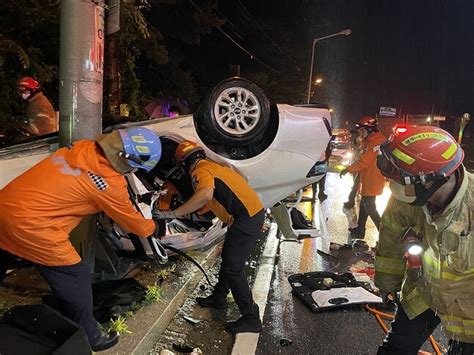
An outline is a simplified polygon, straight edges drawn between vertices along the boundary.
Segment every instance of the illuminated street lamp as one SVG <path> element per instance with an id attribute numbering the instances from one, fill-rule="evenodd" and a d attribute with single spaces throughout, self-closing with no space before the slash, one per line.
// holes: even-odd
<path id="1" fill-rule="evenodd" d="M 351 34 L 351 29 L 347 29 L 336 33 L 325 36 L 317 38 L 314 38 L 312 42 L 312 47 L 311 60 L 309 78 L 308 82 L 307 101 L 308 105 L 310 102 L 311 92 L 312 78 L 314 62 L 315 46 L 317 42 L 337 36 L 342 35 L 347 36 Z"/>
<path id="2" fill-rule="evenodd" d="M 313 85 L 315 86 L 321 84 L 323 80 L 321 79 L 323 78 L 319 78 L 318 76 L 318 78 L 314 80 Z M 314 96 L 315 92 L 314 89 L 311 93 L 311 96 Z"/>

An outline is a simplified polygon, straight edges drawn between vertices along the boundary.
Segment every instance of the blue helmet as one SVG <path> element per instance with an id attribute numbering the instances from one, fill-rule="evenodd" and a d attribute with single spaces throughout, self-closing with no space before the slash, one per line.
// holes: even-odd
<path id="1" fill-rule="evenodd" d="M 161 158 L 162 147 L 159 136 L 153 131 L 149 129 L 141 127 L 132 127 L 134 128 L 120 129 L 118 130 L 123 144 L 123 151 L 119 153 L 120 156 L 128 160 L 128 164 L 133 168 L 145 169 L 147 172 L 151 171 Z"/>

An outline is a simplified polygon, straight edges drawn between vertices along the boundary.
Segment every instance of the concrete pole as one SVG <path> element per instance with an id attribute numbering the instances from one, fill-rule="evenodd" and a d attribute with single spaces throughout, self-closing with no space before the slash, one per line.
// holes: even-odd
<path id="1" fill-rule="evenodd" d="M 312 44 L 311 60 L 309 77 L 308 86 L 307 99 L 306 103 L 309 104 L 310 102 L 311 95 L 312 81 L 313 70 L 314 62 L 314 57 L 315 45 L 317 41 L 316 39 L 313 39 Z"/>
<path id="2" fill-rule="evenodd" d="M 61 146 L 66 146 L 79 139 L 92 139 L 102 132 L 103 71 L 104 63 L 104 11 L 103 0 L 61 0 L 60 34 L 60 83 L 59 98 L 60 120 L 59 133 Z"/>
<path id="3" fill-rule="evenodd" d="M 59 77 L 60 81 L 59 96 L 60 121 L 59 128 L 59 146 L 67 146 L 76 140 L 85 139 L 92 139 L 102 132 L 103 73 L 104 59 L 104 13 L 103 0 L 61 0 L 60 27 L 60 70 Z M 85 218 L 72 232 L 70 240 L 80 253 L 84 262 L 89 266 L 90 270 L 94 270 L 96 252 L 95 251 L 96 220 L 93 216 Z"/>

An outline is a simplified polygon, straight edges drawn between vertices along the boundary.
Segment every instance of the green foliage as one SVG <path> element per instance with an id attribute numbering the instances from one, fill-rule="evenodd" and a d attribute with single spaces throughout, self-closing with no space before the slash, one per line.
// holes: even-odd
<path id="1" fill-rule="evenodd" d="M 128 327 L 126 323 L 126 318 L 121 316 L 120 316 L 115 319 L 111 320 L 106 328 L 107 332 L 117 332 L 120 334 L 131 334 L 132 332 L 128 330 Z"/>
<path id="2" fill-rule="evenodd" d="M 168 278 L 175 270 L 176 268 L 176 264 L 173 264 L 172 266 L 161 268 L 156 274 L 156 279 L 159 281 L 157 282 L 162 282 Z"/>
<path id="3" fill-rule="evenodd" d="M 104 91 L 104 114 L 109 112 L 109 100 L 113 103 L 128 103 L 131 117 L 139 119 L 145 118 L 144 106 L 158 97 L 174 96 L 187 101 L 193 109 L 198 105 L 200 99 L 197 88 L 196 78 L 200 78 L 201 83 L 209 77 L 206 69 L 197 72 L 192 65 L 193 59 L 189 55 L 189 50 L 201 45 L 201 37 L 208 34 L 215 28 L 222 26 L 225 22 L 217 11 L 217 0 L 198 0 L 194 1 L 170 0 L 122 0 L 120 9 L 121 13 L 121 30 L 105 38 L 106 47 Z M 22 103 L 16 94 L 15 82 L 22 76 L 33 76 L 39 80 L 46 95 L 57 110 L 59 106 L 59 34 L 60 0 L 17 0 L 18 1 L 0 1 L 0 13 L 2 17 L 0 24 L 0 133 L 16 126 L 14 118 L 22 115 Z M 113 69 L 111 63 L 117 64 Z"/>
<path id="4" fill-rule="evenodd" d="M 144 302 L 143 301 L 144 305 L 150 305 L 156 302 L 157 301 L 161 298 L 162 290 L 158 285 L 149 285 L 146 290 Z"/>
<path id="5" fill-rule="evenodd" d="M 154 61 L 158 63 L 166 63 L 168 60 L 166 48 L 159 42 L 161 35 L 157 30 L 148 24 L 143 12 L 149 9 L 151 4 L 146 0 L 132 2 L 123 2 L 121 9 L 121 30 L 115 35 L 117 45 L 116 52 L 112 54 L 118 62 L 118 67 L 120 68 L 121 86 L 121 102 L 128 103 L 131 115 L 140 119 L 144 118 L 142 92 L 139 78 L 136 73 L 136 64 L 139 58 L 148 50 Z"/>
<path id="6" fill-rule="evenodd" d="M 22 76 L 33 76 L 39 80 L 48 96 L 52 100 L 55 107 L 57 107 L 57 82 L 52 82 L 57 76 L 58 71 L 59 25 L 59 1 L 45 0 L 30 1 L 26 0 L 0 1 L 0 13 L 2 17 L 0 24 L 0 132 L 13 128 L 16 124 L 13 118 L 21 114 L 21 104 L 16 93 L 15 83 Z"/>

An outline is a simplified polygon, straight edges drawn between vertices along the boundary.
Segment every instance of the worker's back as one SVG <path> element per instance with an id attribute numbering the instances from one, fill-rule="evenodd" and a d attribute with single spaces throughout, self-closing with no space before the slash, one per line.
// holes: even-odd
<path id="1" fill-rule="evenodd" d="M 208 204 L 211 209 L 216 215 L 220 219 L 224 222 L 239 221 L 253 216 L 263 209 L 263 205 L 258 195 L 248 184 L 243 177 L 231 169 L 207 160 L 200 160 L 197 164 L 192 174 L 193 185 L 196 191 L 201 187 L 210 186 L 214 187 L 214 193 L 213 198 Z"/>

